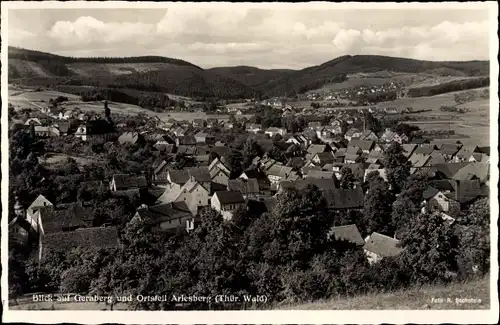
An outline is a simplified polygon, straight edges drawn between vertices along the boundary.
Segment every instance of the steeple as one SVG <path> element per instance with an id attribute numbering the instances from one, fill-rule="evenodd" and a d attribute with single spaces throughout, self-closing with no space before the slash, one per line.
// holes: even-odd
<path id="1" fill-rule="evenodd" d="M 25 212 L 23 208 L 22 204 L 21 204 L 18 196 L 15 197 L 16 202 L 14 206 L 14 211 L 16 216 L 21 218 L 25 218 Z"/>
<path id="2" fill-rule="evenodd" d="M 104 106 L 105 118 L 107 121 L 111 123 L 111 115 L 110 110 L 108 106 L 108 102 L 106 99 L 104 102 Z"/>

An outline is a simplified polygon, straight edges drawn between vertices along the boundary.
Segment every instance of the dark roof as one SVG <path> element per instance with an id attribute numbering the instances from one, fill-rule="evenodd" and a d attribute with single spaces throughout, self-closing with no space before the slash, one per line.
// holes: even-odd
<path id="1" fill-rule="evenodd" d="M 174 148 L 174 145 L 172 144 L 160 143 L 156 143 L 154 146 L 154 147 L 156 150 L 168 153 L 172 153 Z"/>
<path id="2" fill-rule="evenodd" d="M 332 163 L 334 160 L 334 156 L 329 152 L 320 152 L 315 155 L 316 156 L 319 158 L 321 164 L 325 164 Z"/>
<path id="3" fill-rule="evenodd" d="M 49 233 L 61 231 L 65 228 L 85 228 L 92 227 L 92 223 L 94 218 L 94 210 L 88 207 L 84 207 L 77 203 L 67 204 L 63 209 L 59 209 L 42 214 L 42 226 L 46 234 Z"/>
<path id="4" fill-rule="evenodd" d="M 482 183 L 486 181 L 489 177 L 490 171 L 490 164 L 486 163 L 482 163 L 474 162 L 475 163 L 470 163 L 458 170 L 451 178 L 462 181 L 467 180 L 471 180 L 475 178 L 479 179 Z"/>
<path id="5" fill-rule="evenodd" d="M 332 227 L 328 234 L 328 238 L 332 238 L 332 237 L 336 240 L 343 241 L 347 241 L 359 246 L 363 246 L 365 243 L 356 225 L 352 224 L 350 225 Z"/>
<path id="6" fill-rule="evenodd" d="M 95 227 L 93 228 L 87 228 L 79 229 L 74 231 L 49 233 L 42 237 L 43 247 L 48 249 L 63 250 L 67 251 L 73 248 L 82 247 L 112 248 L 117 246 L 119 242 L 117 229 L 114 227 Z"/>
<path id="7" fill-rule="evenodd" d="M 490 146 L 481 146 L 483 147 L 478 147 L 477 150 L 481 153 L 483 153 L 487 155 L 490 155 Z"/>
<path id="8" fill-rule="evenodd" d="M 332 179 L 336 176 L 334 176 L 334 172 L 330 170 L 331 171 L 321 170 L 309 170 L 305 176 L 307 178 L 326 179 Z"/>
<path id="9" fill-rule="evenodd" d="M 148 187 L 147 186 L 147 181 L 145 177 L 143 176 L 139 176 L 124 174 L 114 174 L 113 177 L 116 187 L 117 190 L 123 190 Z"/>
<path id="10" fill-rule="evenodd" d="M 179 142 L 179 145 L 196 145 L 197 142 L 194 136 L 190 135 L 186 135 L 188 136 L 182 136 L 178 138 Z"/>
<path id="11" fill-rule="evenodd" d="M 177 153 L 180 153 L 188 155 L 194 155 L 196 151 L 196 147 L 193 145 L 179 145 L 177 149 Z"/>
<path id="12" fill-rule="evenodd" d="M 313 185 L 317 186 L 321 190 L 329 190 L 338 188 L 335 178 L 334 180 L 333 178 L 329 179 L 305 178 L 307 179 L 299 179 L 295 181 L 284 181 L 280 182 L 280 186 L 284 189 L 289 188 L 294 188 L 299 190 L 303 190 L 309 185 Z"/>
<path id="13" fill-rule="evenodd" d="M 438 189 L 429 186 L 422 194 L 423 198 L 426 200 L 427 200 L 435 196 L 439 191 Z"/>
<path id="14" fill-rule="evenodd" d="M 259 193 L 259 184 L 257 179 L 251 178 L 247 179 L 237 178 L 239 179 L 234 179 L 228 180 L 228 188 L 227 186 L 228 191 L 238 191 L 242 193 L 243 194 L 248 194 Z"/>
<path id="15" fill-rule="evenodd" d="M 245 201 L 241 193 L 242 192 L 226 191 L 218 191 L 213 194 L 217 196 L 217 197 L 219 201 L 222 205 L 229 204 L 238 203 L 242 203 Z"/>
<path id="16" fill-rule="evenodd" d="M 399 241 L 393 238 L 374 232 L 369 237 L 364 246 L 364 250 L 374 253 L 383 257 L 387 257 L 394 256 L 398 255 L 402 250 L 402 248 L 397 247 Z"/>
<path id="17" fill-rule="evenodd" d="M 10 228 L 17 224 L 21 227 L 28 232 L 31 230 L 31 225 L 26 219 L 18 217 L 15 217 L 8 225 L 9 229 Z"/>
<path id="18" fill-rule="evenodd" d="M 60 132 L 65 133 L 67 133 L 69 129 L 70 125 L 71 124 L 67 121 L 58 121 L 58 122 L 54 124 L 56 124 Z"/>
<path id="19" fill-rule="evenodd" d="M 462 168 L 468 165 L 470 163 L 466 162 L 462 162 L 464 163 L 451 163 L 435 164 L 434 167 L 436 168 L 437 172 L 441 174 L 446 178 L 451 178 Z"/>
<path id="20" fill-rule="evenodd" d="M 413 155 L 417 154 L 421 154 L 428 155 L 432 153 L 435 149 L 435 146 L 430 144 L 423 144 L 414 149 Z"/>
<path id="21" fill-rule="evenodd" d="M 114 126 L 113 124 L 108 122 L 108 121 L 102 119 L 99 119 L 95 120 L 91 120 L 84 123 L 87 129 L 87 133 L 85 134 L 101 134 L 112 133 L 115 131 Z"/>
<path id="22" fill-rule="evenodd" d="M 364 204 L 364 194 L 361 188 L 357 187 L 356 189 L 329 189 L 324 191 L 324 194 L 330 209 L 353 209 L 362 208 Z"/>
<path id="23" fill-rule="evenodd" d="M 366 140 L 352 139 L 349 142 L 349 147 L 353 146 L 356 147 L 357 147 L 364 151 L 370 151 L 375 145 L 375 141 Z"/>
<path id="24" fill-rule="evenodd" d="M 194 167 L 186 168 L 182 171 L 190 177 L 192 177 L 198 182 L 210 182 L 211 178 L 209 170 L 207 166 L 203 166 L 201 167 Z"/>
<path id="25" fill-rule="evenodd" d="M 227 146 L 216 146 L 211 148 L 211 152 L 212 152 L 216 154 L 220 157 L 224 157 L 228 155 L 232 149 Z"/>
<path id="26" fill-rule="evenodd" d="M 454 144 L 442 144 L 439 149 L 439 152 L 446 155 L 453 156 L 459 151 L 460 147 L 460 145 Z"/>
<path id="27" fill-rule="evenodd" d="M 193 217 L 187 205 L 184 201 L 179 202 L 175 202 L 160 204 L 152 206 L 145 208 L 141 208 L 137 210 L 138 215 L 139 213 L 140 218 L 144 220 L 147 224 L 154 225 L 167 221 L 173 220 L 184 217 Z"/>

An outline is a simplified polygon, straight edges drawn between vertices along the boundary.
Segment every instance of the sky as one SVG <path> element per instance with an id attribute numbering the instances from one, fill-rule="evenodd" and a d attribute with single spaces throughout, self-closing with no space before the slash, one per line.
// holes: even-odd
<path id="1" fill-rule="evenodd" d="M 15 46 L 62 55 L 84 57 L 89 56 L 126 56 L 157 55 L 182 59 L 203 67 L 248 65 L 266 69 L 298 69 L 320 64 L 340 56 L 361 54 L 395 56 L 426 60 L 487 60 L 489 56 L 489 17 L 487 9 L 410 9 L 402 5 L 397 9 L 361 9 L 297 7 L 292 4 L 264 7 L 249 6 L 170 6 L 165 8 L 141 9 L 9 9 L 8 14 L 8 45 Z"/>

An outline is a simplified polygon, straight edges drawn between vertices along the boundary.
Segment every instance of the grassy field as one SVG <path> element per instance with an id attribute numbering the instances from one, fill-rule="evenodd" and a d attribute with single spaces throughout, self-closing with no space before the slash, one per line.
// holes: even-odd
<path id="1" fill-rule="evenodd" d="M 389 293 L 371 294 L 349 298 L 341 297 L 326 301 L 322 301 L 297 305 L 290 305 L 281 307 L 278 309 L 293 310 L 389 310 L 393 309 L 402 310 L 452 310 L 475 309 L 490 309 L 490 285 L 489 276 L 481 279 L 463 283 L 455 283 L 448 286 L 437 287 L 429 286 L 402 291 Z M 480 302 L 467 302 L 459 299 L 464 298 L 469 298 L 480 299 Z M 436 302 L 437 298 L 443 298 L 443 303 Z"/>

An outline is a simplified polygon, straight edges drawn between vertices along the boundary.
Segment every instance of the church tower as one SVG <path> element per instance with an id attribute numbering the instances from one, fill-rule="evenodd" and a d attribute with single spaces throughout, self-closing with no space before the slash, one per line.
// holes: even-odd
<path id="1" fill-rule="evenodd" d="M 14 212 L 17 218 L 18 217 L 22 219 L 25 219 L 26 217 L 25 211 L 20 201 L 18 196 L 15 197 L 16 202 L 14 206 Z"/>

